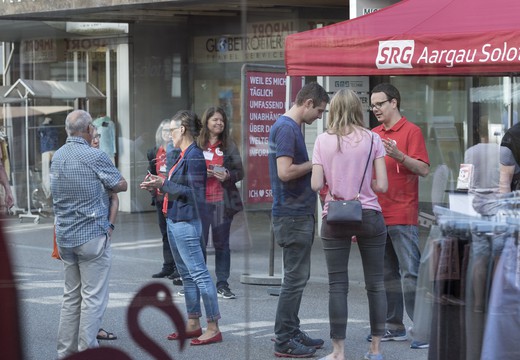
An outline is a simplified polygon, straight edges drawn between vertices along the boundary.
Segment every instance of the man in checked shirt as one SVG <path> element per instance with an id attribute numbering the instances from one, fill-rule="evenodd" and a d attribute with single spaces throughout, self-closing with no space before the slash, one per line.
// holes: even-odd
<path id="1" fill-rule="evenodd" d="M 68 137 L 65 145 L 56 151 L 51 166 L 51 190 L 56 223 L 56 238 L 60 255 L 64 265 L 64 293 L 59 325 L 57 350 L 59 360 L 73 353 L 100 346 L 96 338 L 108 300 L 108 287 L 111 258 L 110 238 L 115 226 L 109 222 L 108 214 L 110 209 L 109 194 L 127 191 L 127 183 L 109 157 L 103 152 L 90 146 L 93 132 L 92 118 L 88 112 L 76 109 L 67 116 L 65 126 Z"/>

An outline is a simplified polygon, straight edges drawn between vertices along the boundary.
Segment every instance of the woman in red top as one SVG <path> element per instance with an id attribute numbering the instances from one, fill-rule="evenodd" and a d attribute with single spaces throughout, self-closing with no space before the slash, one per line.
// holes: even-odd
<path id="1" fill-rule="evenodd" d="M 229 126 L 226 114 L 221 107 L 209 107 L 202 116 L 202 130 L 198 140 L 199 147 L 203 149 L 207 168 L 207 183 L 206 190 L 207 212 L 202 222 L 203 228 L 203 237 L 206 247 L 208 242 L 209 230 L 211 226 L 212 241 L 215 251 L 215 269 L 217 281 L 216 283 L 218 296 L 227 299 L 235 299 L 235 294 L 230 290 L 228 281 L 230 274 L 230 248 L 229 243 L 231 223 L 235 214 L 244 208 L 236 184 L 244 175 L 240 154 L 236 145 L 229 137 Z M 203 246 L 204 254 L 206 258 L 205 246 Z"/>

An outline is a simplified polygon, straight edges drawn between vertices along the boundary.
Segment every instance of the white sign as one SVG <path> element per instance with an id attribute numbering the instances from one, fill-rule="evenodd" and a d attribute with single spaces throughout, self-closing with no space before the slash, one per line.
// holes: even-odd
<path id="1" fill-rule="evenodd" d="M 342 89 L 349 89 L 355 92 L 361 100 L 363 107 L 364 120 L 367 125 L 369 121 L 369 115 L 368 108 L 370 103 L 369 92 L 369 76 L 346 76 L 340 77 L 332 76 L 330 77 L 326 77 L 325 88 L 329 93 L 335 93 Z"/>

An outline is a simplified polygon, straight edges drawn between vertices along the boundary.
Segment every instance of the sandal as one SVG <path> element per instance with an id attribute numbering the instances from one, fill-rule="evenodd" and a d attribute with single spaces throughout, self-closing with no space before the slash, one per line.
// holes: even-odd
<path id="1" fill-rule="evenodd" d="M 100 328 L 97 335 L 97 339 L 100 340 L 116 340 L 117 338 L 118 337 L 111 332 L 109 332 L 101 328 Z"/>

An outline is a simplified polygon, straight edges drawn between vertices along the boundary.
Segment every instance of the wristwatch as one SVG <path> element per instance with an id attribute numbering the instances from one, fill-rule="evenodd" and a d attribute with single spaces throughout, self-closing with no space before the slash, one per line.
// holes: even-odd
<path id="1" fill-rule="evenodd" d="M 114 224 L 110 223 L 109 222 L 109 227 L 113 230 L 115 230 L 115 228 Z"/>

